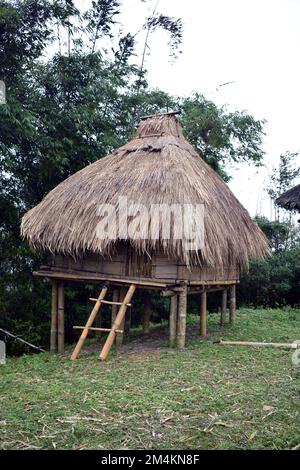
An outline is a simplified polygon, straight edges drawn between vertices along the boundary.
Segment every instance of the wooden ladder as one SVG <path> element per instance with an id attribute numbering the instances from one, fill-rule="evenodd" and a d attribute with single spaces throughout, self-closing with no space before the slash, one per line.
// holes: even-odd
<path id="1" fill-rule="evenodd" d="M 117 333 L 123 333 L 121 326 L 126 313 L 127 307 L 132 305 L 130 303 L 136 289 L 136 284 L 131 284 L 122 302 L 113 302 L 104 300 L 108 290 L 107 284 L 103 287 L 98 298 L 97 299 L 91 298 L 89 299 L 96 302 L 89 317 L 84 327 L 78 326 L 74 326 L 75 329 L 81 329 L 83 330 L 75 348 L 71 356 L 71 360 L 75 360 L 79 355 L 89 331 L 98 331 L 109 332 L 108 336 L 100 354 L 100 359 L 105 361 L 113 344 Z M 111 328 L 96 328 L 92 326 L 96 317 L 100 310 L 102 304 L 118 305 L 119 309 L 113 324 Z"/>

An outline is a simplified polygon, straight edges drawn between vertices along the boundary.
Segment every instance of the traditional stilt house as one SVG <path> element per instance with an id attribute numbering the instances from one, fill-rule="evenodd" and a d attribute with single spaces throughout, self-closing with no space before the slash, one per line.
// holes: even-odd
<path id="1" fill-rule="evenodd" d="M 103 303 L 112 305 L 112 324 L 100 356 L 104 360 L 116 338 L 120 342 L 123 334 L 126 309 L 131 304 L 136 289 L 145 289 L 148 293 L 144 313 L 144 329 L 148 330 L 151 292 L 157 289 L 170 298 L 170 344 L 183 348 L 185 344 L 187 294 L 198 293 L 201 299 L 200 320 L 200 334 L 206 336 L 206 299 L 209 292 L 222 291 L 221 323 L 224 323 L 228 289 L 230 293 L 230 322 L 235 322 L 235 291 L 241 269 L 247 268 L 249 258 L 262 258 L 270 252 L 264 235 L 221 178 L 196 152 L 184 137 L 175 113 L 143 117 L 132 140 L 112 154 L 99 160 L 73 175 L 57 186 L 36 206 L 23 216 L 21 231 L 32 247 L 42 249 L 49 253 L 48 264 L 33 274 L 52 280 L 51 350 L 62 353 L 64 349 L 64 283 L 68 281 L 94 282 L 99 286 L 100 294 L 93 300 L 95 304 L 71 358 L 77 357 L 90 330 L 98 329 L 93 325 Z M 112 298 L 107 295 L 112 289 Z"/>

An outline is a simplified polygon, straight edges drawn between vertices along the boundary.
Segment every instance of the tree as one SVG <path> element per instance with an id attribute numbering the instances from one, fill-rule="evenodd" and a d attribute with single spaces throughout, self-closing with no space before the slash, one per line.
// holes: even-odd
<path id="1" fill-rule="evenodd" d="M 254 220 L 255 220 L 266 235 L 270 241 L 271 247 L 274 252 L 281 252 L 293 248 L 299 244 L 300 240 L 300 231 L 298 226 L 294 224 L 292 220 L 287 220 L 280 222 L 279 220 L 271 221 L 263 216 L 256 216 Z"/>
<path id="2" fill-rule="evenodd" d="M 272 257 L 265 261 L 253 262 L 250 265 L 249 273 L 242 275 L 240 285 L 238 292 L 239 302 L 249 305 L 269 307 L 274 308 L 286 305 L 299 306 L 300 301 L 299 290 L 300 262 L 300 246 L 296 246 L 288 251 L 274 253 Z"/>
<path id="3" fill-rule="evenodd" d="M 297 156 L 298 158 L 298 154 L 288 151 L 280 155 L 280 160 L 278 168 L 273 168 L 271 177 L 270 178 L 270 183 L 267 189 L 269 195 L 275 206 L 275 219 L 279 221 L 280 215 L 280 211 L 287 212 L 283 209 L 281 209 L 275 205 L 275 201 L 279 196 L 281 194 L 290 188 L 294 185 L 294 180 L 300 176 L 300 166 L 295 166 L 295 160 Z M 289 220 L 291 218 L 289 212 Z"/>
<path id="4" fill-rule="evenodd" d="M 270 307 L 275 307 L 289 304 L 298 305 L 300 301 L 299 289 L 300 259 L 300 229 L 290 221 L 270 221 L 265 217 L 255 217 L 255 220 L 268 238 L 273 252 L 271 257 L 265 260 L 251 262 L 249 272 L 241 277 L 239 296 L 241 302 L 257 306 L 262 305 Z"/>
<path id="5" fill-rule="evenodd" d="M 219 107 L 214 103 L 208 100 L 201 94 L 194 93 L 191 97 L 179 100 L 179 105 L 183 112 L 182 121 L 187 137 L 197 150 L 204 156 L 206 160 L 225 180 L 229 180 L 229 176 L 225 169 L 225 165 L 230 161 L 237 162 L 247 161 L 260 166 L 264 153 L 261 147 L 262 143 L 264 121 L 255 120 L 252 116 L 244 112 L 227 112 L 226 107 Z"/>

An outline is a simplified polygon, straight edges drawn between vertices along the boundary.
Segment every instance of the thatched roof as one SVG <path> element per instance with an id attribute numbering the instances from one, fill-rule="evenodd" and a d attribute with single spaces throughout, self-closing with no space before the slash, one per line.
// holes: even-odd
<path id="1" fill-rule="evenodd" d="M 284 193 L 276 199 L 276 204 L 277 204 L 281 207 L 288 210 L 296 210 L 300 212 L 300 184 L 299 184 Z"/>
<path id="2" fill-rule="evenodd" d="M 146 205 L 184 203 L 205 205 L 205 233 L 204 246 L 200 253 L 188 252 L 181 241 L 173 238 L 156 240 L 127 238 L 129 243 L 141 252 L 148 253 L 161 249 L 170 256 L 181 260 L 187 264 L 201 264 L 223 267 L 234 264 L 243 267 L 247 266 L 249 258 L 262 258 L 269 253 L 268 241 L 265 236 L 217 173 L 204 161 L 183 136 L 181 126 L 173 114 L 155 116 L 142 120 L 133 139 L 110 155 L 97 161 L 71 176 L 56 187 L 35 207 L 25 214 L 22 221 L 21 232 L 33 248 L 39 248 L 55 253 L 68 254 L 75 256 L 88 252 L 107 254 L 113 250 L 115 243 L 109 239 L 101 240 L 96 236 L 95 228 L 99 218 L 96 213 L 97 205 L 107 203 L 116 205 L 119 195 L 126 196 L 129 200 Z"/>

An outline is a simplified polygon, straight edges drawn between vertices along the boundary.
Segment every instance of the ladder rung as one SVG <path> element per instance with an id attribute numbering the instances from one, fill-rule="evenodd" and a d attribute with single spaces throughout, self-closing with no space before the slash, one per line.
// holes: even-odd
<path id="1" fill-rule="evenodd" d="M 120 305 L 120 306 L 124 304 L 121 302 L 108 301 L 104 300 L 100 300 L 101 303 L 113 305 Z M 89 300 L 94 301 L 99 301 L 98 299 L 94 298 L 89 298 Z M 125 305 L 128 307 L 130 307 L 133 305 L 129 303 Z"/>
<path id="2" fill-rule="evenodd" d="M 89 298 L 90 301 L 101 302 L 99 303 L 103 302 L 98 298 Z"/>
<path id="3" fill-rule="evenodd" d="M 88 330 L 99 331 L 105 332 L 109 332 L 112 330 L 109 328 L 104 328 L 92 327 L 88 327 Z M 87 327 L 83 326 L 73 326 L 74 329 L 84 329 Z M 123 330 L 116 330 L 117 333 L 122 333 L 125 331 Z"/>

